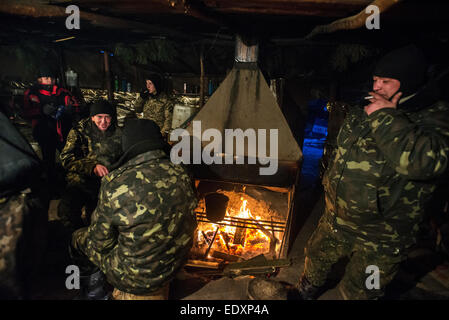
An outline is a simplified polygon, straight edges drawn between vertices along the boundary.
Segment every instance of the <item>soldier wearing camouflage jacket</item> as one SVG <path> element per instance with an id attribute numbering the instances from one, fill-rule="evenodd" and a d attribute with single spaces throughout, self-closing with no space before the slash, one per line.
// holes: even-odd
<path id="1" fill-rule="evenodd" d="M 135 109 L 136 113 L 143 113 L 143 118 L 155 121 L 157 125 L 161 128 L 161 133 L 165 136 L 171 128 L 174 104 L 174 100 L 169 95 L 162 91 L 162 87 L 160 77 L 157 75 L 152 75 L 146 78 L 146 89 L 140 93 L 140 95 L 135 103 Z"/>
<path id="2" fill-rule="evenodd" d="M 91 117 L 80 121 L 69 133 L 66 144 L 60 156 L 62 165 L 66 171 L 66 175 L 67 189 L 62 198 L 58 208 L 58 214 L 64 224 L 72 229 L 76 229 L 84 225 L 81 219 L 81 208 L 86 204 L 88 213 L 93 211 L 96 205 L 97 197 L 101 178 L 108 173 L 108 168 L 122 155 L 121 144 L 121 131 L 116 125 L 113 107 L 106 101 L 96 101 L 90 108 L 90 113 Z M 109 117 L 109 124 L 107 124 L 105 118 Z"/>
<path id="3" fill-rule="evenodd" d="M 81 252 L 105 274 L 109 283 L 122 292 L 140 296 L 150 296 L 167 286 L 169 281 L 183 264 L 191 247 L 196 223 L 194 212 L 197 202 L 190 178 L 182 166 L 173 164 L 163 150 L 163 141 L 157 125 L 147 119 L 134 119 L 125 123 L 123 138 L 123 147 L 126 152 L 119 162 L 120 167 L 112 172 L 102 180 L 98 206 L 93 214 L 90 226 L 76 231 L 73 236 L 72 243 L 77 252 Z"/>
<path id="4" fill-rule="evenodd" d="M 426 207 L 441 178 L 447 174 L 449 149 L 449 103 L 438 100 L 430 86 L 423 86 L 427 68 L 423 53 L 413 45 L 393 51 L 380 60 L 373 74 L 373 90 L 367 106 L 353 108 L 349 111 L 337 137 L 337 145 L 323 178 L 325 209 L 317 228 L 308 241 L 305 251 L 304 272 L 297 286 L 300 299 L 316 299 L 321 292 L 333 265 L 343 257 L 349 258 L 344 275 L 337 287 L 340 297 L 344 299 L 376 299 L 384 296 L 385 288 L 399 271 L 400 263 L 407 258 L 408 249 L 413 245 Z M 374 273 L 379 282 L 368 277 Z"/>
<path id="5" fill-rule="evenodd" d="M 416 47 L 410 46 L 390 53 L 380 61 L 374 73 L 373 97 L 364 109 L 354 108 L 347 116 L 338 135 L 334 157 L 323 179 L 325 194 L 325 211 L 317 230 L 311 238 L 306 249 L 305 276 L 312 285 L 321 286 L 325 281 L 330 268 L 340 257 L 352 255 L 344 276 L 339 285 L 339 290 L 344 299 L 373 299 L 383 296 L 385 287 L 393 278 L 399 269 L 399 265 L 407 256 L 407 249 L 413 245 L 426 207 L 439 180 L 447 172 L 449 149 L 449 103 L 437 100 L 427 89 L 415 92 L 426 72 L 424 57 Z M 366 287 L 367 269 L 369 265 L 379 267 L 380 288 L 370 288 Z"/>

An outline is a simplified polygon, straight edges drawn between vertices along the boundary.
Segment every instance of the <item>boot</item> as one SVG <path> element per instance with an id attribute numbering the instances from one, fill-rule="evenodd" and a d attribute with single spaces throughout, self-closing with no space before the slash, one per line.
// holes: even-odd
<path id="1" fill-rule="evenodd" d="M 105 285 L 105 277 L 101 270 L 96 271 L 96 272 L 89 275 L 80 277 L 81 287 L 81 293 L 73 300 L 110 300 L 111 298 L 110 293 L 106 290 Z"/>
<path id="2" fill-rule="evenodd" d="M 306 278 L 304 274 L 301 277 L 297 286 L 298 290 L 299 298 L 299 300 L 316 300 L 318 297 L 320 292 L 321 287 L 319 287 L 312 285 L 308 279 Z"/>

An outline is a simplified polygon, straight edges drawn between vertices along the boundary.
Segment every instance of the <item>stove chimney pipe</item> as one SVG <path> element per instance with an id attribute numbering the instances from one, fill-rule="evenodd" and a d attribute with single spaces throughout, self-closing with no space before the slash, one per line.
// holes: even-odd
<path id="1" fill-rule="evenodd" d="M 258 57 L 259 48 L 257 40 L 255 38 L 245 37 L 240 35 L 236 35 L 235 59 L 236 62 L 243 63 L 257 63 Z"/>

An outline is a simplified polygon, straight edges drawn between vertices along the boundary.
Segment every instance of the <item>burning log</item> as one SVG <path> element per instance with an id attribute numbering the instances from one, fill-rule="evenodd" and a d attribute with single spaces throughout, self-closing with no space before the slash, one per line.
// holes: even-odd
<path id="1" fill-rule="evenodd" d="M 246 234 L 247 228 L 237 227 L 235 232 L 234 235 L 234 239 L 233 243 L 242 245 L 243 247 L 245 246 Z"/>
<path id="2" fill-rule="evenodd" d="M 195 244 L 192 252 L 202 252 L 197 258 L 203 257 L 205 259 L 221 259 L 225 261 L 232 261 L 239 257 L 244 260 L 251 258 L 259 254 L 266 254 L 270 257 L 277 257 L 280 246 L 279 237 L 283 237 L 285 230 L 285 222 L 278 212 L 271 209 L 270 205 L 263 200 L 263 195 L 259 195 L 258 199 L 240 192 L 221 190 L 217 190 L 216 193 L 225 196 L 230 199 L 228 205 L 222 207 L 226 209 L 226 215 L 217 222 L 212 222 L 207 216 L 206 211 L 212 212 L 217 209 L 207 205 L 204 197 L 200 202 L 199 208 L 195 211 L 199 222 L 199 227 Z M 220 252 L 215 256 L 210 253 L 215 251 Z M 215 238 L 212 239 L 215 233 Z"/>

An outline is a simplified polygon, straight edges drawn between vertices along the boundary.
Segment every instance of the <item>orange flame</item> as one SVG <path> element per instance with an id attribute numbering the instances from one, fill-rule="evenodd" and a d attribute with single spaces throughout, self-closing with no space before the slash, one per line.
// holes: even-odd
<path id="1" fill-rule="evenodd" d="M 237 244 L 233 243 L 237 227 L 227 225 L 225 226 L 220 226 L 218 234 L 212 247 L 212 249 L 235 255 L 241 255 L 246 252 L 259 254 L 268 252 L 269 250 L 271 239 L 262 230 L 256 229 L 245 228 L 244 244 Z M 253 216 L 250 209 L 247 207 L 248 201 L 241 197 L 240 199 L 242 203 L 238 212 L 232 216 L 245 219 L 259 220 L 263 219 L 259 216 Z M 202 235 L 203 232 L 209 236 L 213 233 L 218 226 L 217 224 L 209 223 L 204 223 L 200 229 L 199 227 L 197 239 L 199 243 L 204 237 Z M 228 210 L 225 216 L 232 217 Z M 226 242 L 225 236 L 229 240 Z"/>

